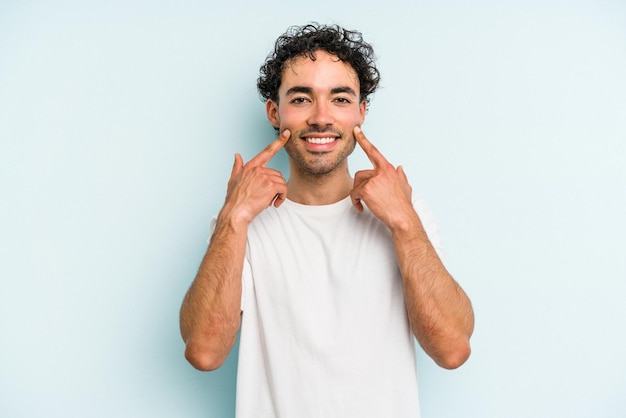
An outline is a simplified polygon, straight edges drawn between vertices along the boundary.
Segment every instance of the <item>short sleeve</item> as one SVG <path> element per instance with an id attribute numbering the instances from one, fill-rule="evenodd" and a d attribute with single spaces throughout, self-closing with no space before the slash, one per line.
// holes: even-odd
<path id="1" fill-rule="evenodd" d="M 418 215 L 428 237 L 435 250 L 442 261 L 445 261 L 445 253 L 442 246 L 438 228 L 435 219 L 434 215 L 428 206 L 425 200 L 420 198 L 413 202 L 414 207 Z"/>

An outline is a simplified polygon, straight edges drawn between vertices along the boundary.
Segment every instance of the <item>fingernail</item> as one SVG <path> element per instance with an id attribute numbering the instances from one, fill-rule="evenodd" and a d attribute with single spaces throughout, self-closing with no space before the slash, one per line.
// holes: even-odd
<path id="1" fill-rule="evenodd" d="M 284 137 L 288 137 L 289 135 L 289 131 L 290 130 L 286 129 L 282 131 L 281 135 Z"/>
<path id="2" fill-rule="evenodd" d="M 361 128 L 357 125 L 356 127 L 355 125 L 354 132 L 356 133 L 360 133 L 362 132 Z"/>

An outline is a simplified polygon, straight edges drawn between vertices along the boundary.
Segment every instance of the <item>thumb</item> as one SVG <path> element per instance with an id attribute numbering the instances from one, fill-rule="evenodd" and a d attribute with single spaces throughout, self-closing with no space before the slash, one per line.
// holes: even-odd
<path id="1" fill-rule="evenodd" d="M 236 152 L 233 167 L 231 173 L 231 178 L 235 176 L 242 170 L 243 166 L 243 160 L 240 154 Z"/>
<path id="2" fill-rule="evenodd" d="M 396 171 L 401 177 L 404 181 L 408 182 L 408 179 L 406 174 L 402 166 L 401 165 L 397 167 Z"/>
<path id="3" fill-rule="evenodd" d="M 364 211 L 364 207 L 362 201 L 361 202 L 361 197 L 355 189 L 351 189 L 350 196 L 353 207 L 358 211 L 356 212 L 362 212 Z"/>

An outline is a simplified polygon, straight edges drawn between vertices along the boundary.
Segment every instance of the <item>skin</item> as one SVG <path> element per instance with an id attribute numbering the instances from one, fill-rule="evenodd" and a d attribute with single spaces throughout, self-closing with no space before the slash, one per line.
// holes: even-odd
<path id="1" fill-rule="evenodd" d="M 241 278 L 248 226 L 257 215 L 271 204 L 277 207 L 287 198 L 299 203 L 313 205 L 331 204 L 350 195 L 355 211 L 364 211 L 363 204 L 390 229 L 402 277 L 405 301 L 412 331 L 427 354 L 442 367 L 451 369 L 461 366 L 470 355 L 470 338 L 475 324 L 471 303 L 461 288 L 447 271 L 433 248 L 412 205 L 412 189 L 402 168 L 393 166 L 364 135 L 360 128 L 365 118 L 366 103 L 358 98 L 359 82 L 355 72 L 349 65 L 323 51 L 317 51 L 315 60 L 304 57 L 294 59 L 284 70 L 277 102 L 268 101 L 266 107 L 268 120 L 283 134 L 245 165 L 240 155 L 236 154 L 224 206 L 218 216 L 216 228 L 197 275 L 184 300 L 181 310 L 181 333 L 186 345 L 185 356 L 193 366 L 201 370 L 213 370 L 221 365 L 232 348 L 240 325 Z M 358 144 L 372 162 L 372 169 L 359 171 L 351 178 L 347 158 Z M 291 176 L 287 182 L 278 171 L 265 167 L 282 146 L 288 152 Z"/>
<path id="2" fill-rule="evenodd" d="M 181 334 L 186 345 L 185 356 L 194 367 L 200 370 L 214 370 L 223 364 L 235 341 L 240 322 L 241 280 L 248 224 L 263 210 L 272 204 L 277 208 L 281 205 L 287 195 L 287 184 L 281 173 L 265 166 L 273 156 L 283 147 L 290 137 L 290 131 L 284 130 L 279 137 L 245 165 L 240 154 L 235 154 L 235 160 L 228 185 L 225 203 L 218 216 L 216 226 L 209 245 L 195 279 L 185 297 L 180 311 L 180 324 Z"/>
<path id="3" fill-rule="evenodd" d="M 373 165 L 373 169 L 360 171 L 355 174 L 354 185 L 350 195 L 354 207 L 359 211 L 364 211 L 363 202 L 367 205 L 368 209 L 388 227 L 391 231 L 403 283 L 404 296 L 412 331 L 427 354 L 442 368 L 453 369 L 462 365 L 470 355 L 470 339 L 474 326 L 474 314 L 469 299 L 443 265 L 426 234 L 418 215 L 411 204 L 412 190 L 402 166 L 394 167 L 365 136 L 359 127 L 355 127 L 355 137 Z"/>
<path id="4" fill-rule="evenodd" d="M 346 197 L 352 188 L 352 179 L 349 172 L 347 157 L 352 153 L 356 144 L 353 132 L 354 127 L 363 124 L 367 106 L 359 97 L 359 83 L 357 75 L 351 67 L 323 51 L 317 51 L 315 62 L 306 57 L 298 58 L 285 68 L 278 93 L 278 102 L 268 101 L 266 107 L 268 119 L 272 125 L 281 129 L 289 129 L 293 134 L 285 149 L 289 157 L 290 169 L 290 176 L 288 184 L 288 198 L 299 203 L 313 205 L 322 205 L 336 202 Z M 337 137 L 333 143 L 322 146 L 307 144 L 305 137 Z"/>

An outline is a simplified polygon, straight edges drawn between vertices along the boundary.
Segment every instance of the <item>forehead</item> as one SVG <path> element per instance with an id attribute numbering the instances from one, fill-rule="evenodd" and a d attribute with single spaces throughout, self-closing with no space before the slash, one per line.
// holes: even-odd
<path id="1" fill-rule="evenodd" d="M 295 86 L 300 86 L 312 88 L 314 90 L 330 90 L 339 87 L 351 87 L 355 92 L 359 91 L 359 81 L 356 73 L 352 66 L 341 60 L 336 56 L 320 50 L 315 52 L 315 61 L 308 56 L 301 56 L 293 59 L 285 65 L 282 76 L 281 85 L 279 89 L 279 94 Z"/>

